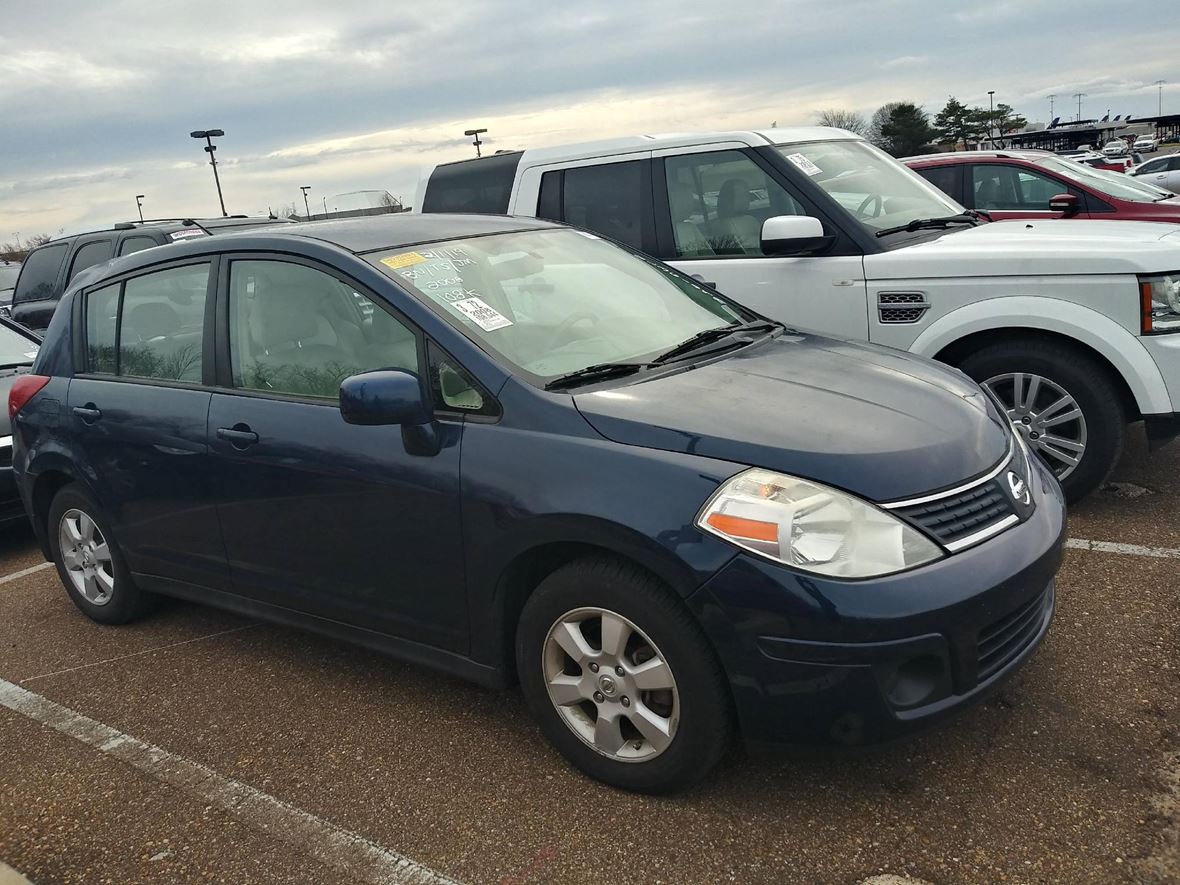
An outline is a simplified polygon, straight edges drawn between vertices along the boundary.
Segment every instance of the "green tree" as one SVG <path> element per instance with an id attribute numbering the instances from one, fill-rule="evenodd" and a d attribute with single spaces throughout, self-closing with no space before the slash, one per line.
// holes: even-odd
<path id="1" fill-rule="evenodd" d="M 937 134 L 930 124 L 928 116 L 919 106 L 908 102 L 897 103 L 881 127 L 881 136 L 884 142 L 884 149 L 896 157 L 911 155 L 923 152 Z"/>
<path id="2" fill-rule="evenodd" d="M 891 102 L 883 105 L 875 111 L 870 121 L 866 137 L 872 144 L 884 150 L 888 150 L 888 144 L 883 134 L 882 130 L 888 122 L 892 112 L 903 104 L 902 102 Z"/>
<path id="3" fill-rule="evenodd" d="M 987 126 L 979 118 L 978 109 L 969 108 L 950 95 L 946 104 L 936 116 L 934 123 L 935 130 L 943 143 L 955 145 L 961 142 L 965 151 L 968 147 L 970 142 L 975 141 Z"/>
<path id="4" fill-rule="evenodd" d="M 817 125 L 847 130 L 864 137 L 869 129 L 868 123 L 862 115 L 854 112 L 841 109 L 829 109 L 820 112 L 817 118 Z"/>

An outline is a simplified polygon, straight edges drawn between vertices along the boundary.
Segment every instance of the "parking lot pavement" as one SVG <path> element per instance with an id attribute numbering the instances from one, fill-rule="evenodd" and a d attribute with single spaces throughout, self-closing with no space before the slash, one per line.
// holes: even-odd
<path id="1" fill-rule="evenodd" d="M 73 609 L 52 570 L 40 570 L 0 585 L 0 858 L 39 882 L 223 881 L 230 882 L 718 882 L 857 882 L 886 872 L 936 882 L 1163 882 L 1180 880 L 1180 565 L 1175 559 L 1072 549 L 1060 577 L 1056 623 L 1029 665 L 991 699 L 929 735 L 855 754 L 813 753 L 752 760 L 736 755 L 705 783 L 678 797 L 658 799 L 620 793 L 573 773 L 544 743 L 515 692 L 488 691 L 338 643 L 187 604 L 172 603 L 142 622 L 118 629 L 94 626 Z M 1080 539 L 1180 549 L 1174 509 L 1179 493 L 1180 444 L 1149 460 L 1137 436 L 1114 479 L 1127 484 L 1076 507 L 1070 533 Z M 24 534 L 0 545 L 0 576 L 37 562 L 31 540 Z"/>

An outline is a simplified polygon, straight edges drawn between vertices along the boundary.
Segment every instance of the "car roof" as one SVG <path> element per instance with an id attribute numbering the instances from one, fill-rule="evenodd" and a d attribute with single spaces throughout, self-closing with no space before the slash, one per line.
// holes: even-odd
<path id="1" fill-rule="evenodd" d="M 288 220 L 264 217 L 238 216 L 207 218 L 194 217 L 136 220 L 115 223 L 110 227 L 73 233 L 55 238 L 36 248 L 60 243 L 70 242 L 78 238 L 100 234 L 129 234 L 135 231 L 157 231 L 166 233 L 182 229 L 198 227 L 208 229 L 245 226 L 259 224 L 283 224 Z"/>
<path id="2" fill-rule="evenodd" d="M 756 146 L 812 141 L 860 139 L 853 132 L 829 127 L 788 127 L 757 130 L 638 135 L 548 147 L 531 148 L 523 152 L 525 161 L 530 165 L 561 162 L 592 157 L 675 148 L 717 143 L 737 143 Z"/>
<path id="3" fill-rule="evenodd" d="M 935 154 L 919 155 L 900 158 L 901 162 L 912 165 L 938 163 L 960 163 L 971 162 L 982 159 L 1012 159 L 1032 161 L 1046 157 L 1056 156 L 1053 152 L 1038 150 L 997 150 L 947 152 Z"/>

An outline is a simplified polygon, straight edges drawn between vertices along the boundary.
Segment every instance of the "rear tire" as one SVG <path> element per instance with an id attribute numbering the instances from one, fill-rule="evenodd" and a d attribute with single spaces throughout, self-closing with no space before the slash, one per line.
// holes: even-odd
<path id="1" fill-rule="evenodd" d="M 110 527 L 110 521 L 99 505 L 79 483 L 72 483 L 59 490 L 53 499 L 48 515 L 47 532 L 51 554 L 61 580 L 72 601 L 85 615 L 96 622 L 109 625 L 126 623 L 142 615 L 152 607 L 156 597 L 135 586 Z"/>
<path id="2" fill-rule="evenodd" d="M 518 671 L 526 703 L 548 739 L 575 766 L 592 777 L 621 789 L 657 794 L 680 790 L 703 777 L 716 765 L 730 742 L 733 718 L 727 680 L 707 638 L 682 601 L 654 577 L 626 561 L 603 556 L 571 562 L 549 575 L 528 599 L 518 623 L 516 653 Z"/>
<path id="3" fill-rule="evenodd" d="M 1107 369 L 1079 350 L 1054 341 L 1025 339 L 989 345 L 961 360 L 958 366 L 976 381 L 989 387 L 1008 406 L 1010 418 L 1031 449 L 1036 452 L 1060 480 L 1067 502 L 1077 502 L 1102 484 L 1118 462 L 1123 445 L 1126 417 L 1117 385 Z M 1061 420 L 1077 411 L 1078 418 Z"/>

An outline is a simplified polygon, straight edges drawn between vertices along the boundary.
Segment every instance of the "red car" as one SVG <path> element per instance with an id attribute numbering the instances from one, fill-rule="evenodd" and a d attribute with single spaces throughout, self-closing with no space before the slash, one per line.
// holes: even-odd
<path id="1" fill-rule="evenodd" d="M 1113 219 L 1180 223 L 1180 196 L 1124 174 L 1103 171 L 1042 151 L 1003 150 L 945 153 L 907 158 L 902 161 L 931 183 L 966 207 L 986 212 L 995 220 L 1027 218 L 1067 217 L 1085 219 Z"/>

